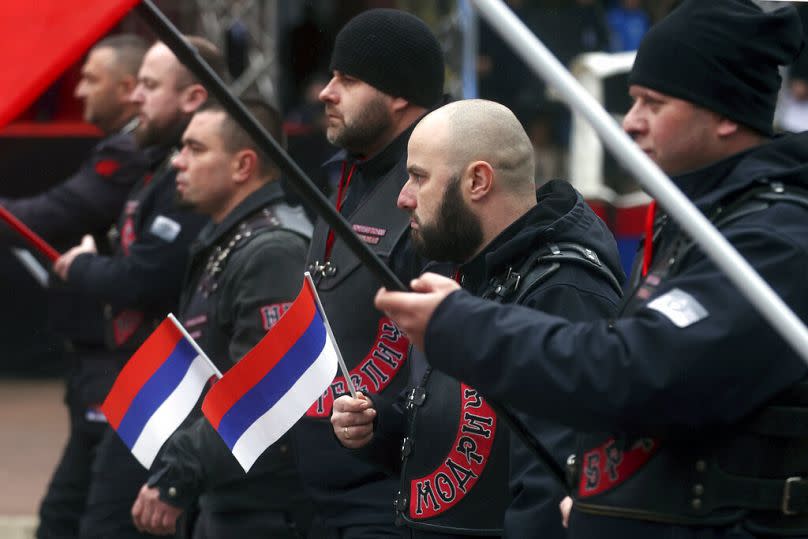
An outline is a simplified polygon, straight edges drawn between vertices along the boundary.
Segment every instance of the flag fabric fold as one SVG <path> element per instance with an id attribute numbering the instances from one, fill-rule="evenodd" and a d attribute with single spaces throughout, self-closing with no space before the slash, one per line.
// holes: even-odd
<path id="1" fill-rule="evenodd" d="M 39 96 L 62 72 L 78 59 L 97 40 L 120 20 L 140 0 L 39 0 L 27 2 L 17 0 L 3 2 L 0 24 L 0 48 L 3 68 L 0 73 L 0 128 L 14 118 Z"/>
<path id="2" fill-rule="evenodd" d="M 109 423 L 143 466 L 149 468 L 163 444 L 180 425 L 196 405 L 209 379 L 217 375 L 208 360 L 197 352 L 193 345 L 170 319 L 165 319 L 155 330 L 128 361 L 117 378 L 101 408 Z"/>
<path id="3" fill-rule="evenodd" d="M 224 375 L 207 394 L 202 406 L 203 413 L 218 432 L 246 472 L 267 448 L 291 428 L 330 384 L 336 374 L 338 363 L 336 345 L 332 342 L 316 303 L 313 288 L 307 278 L 295 301 L 261 341 Z"/>

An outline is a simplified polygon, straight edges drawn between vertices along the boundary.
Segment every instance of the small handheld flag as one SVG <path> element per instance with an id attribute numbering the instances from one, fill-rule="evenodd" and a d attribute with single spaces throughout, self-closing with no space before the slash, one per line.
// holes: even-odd
<path id="1" fill-rule="evenodd" d="M 264 451 L 290 429 L 332 382 L 337 370 L 338 352 L 317 305 L 315 288 L 307 277 L 297 298 L 282 317 L 262 339 L 209 391 L 203 402 L 202 411 L 223 439 L 246 472 Z"/>
<path id="2" fill-rule="evenodd" d="M 149 469 L 161 447 L 193 409 L 210 378 L 221 374 L 173 316 L 169 315 L 146 340 L 122 369 L 101 408 L 109 423 L 143 466 Z"/>

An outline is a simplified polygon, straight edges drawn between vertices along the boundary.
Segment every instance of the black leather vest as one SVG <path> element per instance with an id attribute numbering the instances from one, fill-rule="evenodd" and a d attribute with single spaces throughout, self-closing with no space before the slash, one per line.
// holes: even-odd
<path id="1" fill-rule="evenodd" d="M 228 263 L 232 255 L 263 234 L 278 230 L 287 230 L 308 238 L 310 226 L 302 210 L 292 213 L 286 204 L 271 204 L 246 217 L 230 232 L 222 236 L 216 243 L 194 257 L 191 269 L 194 281 L 182 294 L 180 316 L 181 321 L 191 335 L 214 360 L 221 371 L 226 372 L 231 366 L 229 347 L 232 337 L 227 331 L 215 323 L 220 308 L 218 295 L 219 281 L 229 269 Z"/>
<path id="2" fill-rule="evenodd" d="M 353 254 L 338 237 L 333 244 L 330 260 L 324 262 L 324 257 L 328 226 L 321 219 L 315 227 L 308 258 L 308 267 L 342 355 L 356 387 L 367 394 L 375 394 L 389 390 L 398 393 L 406 382 L 406 376 L 398 376 L 406 362 L 409 343 L 395 324 L 373 307 L 373 299 L 381 283 Z M 395 206 L 398 195 L 407 177 L 403 158 L 387 174 L 375 181 L 376 185 L 359 206 L 347 219 L 359 235 L 384 262 L 388 261 L 394 247 L 404 235 L 409 233 L 409 216 Z M 311 418 L 329 418 L 334 399 L 349 392 L 342 375 L 336 377 L 330 389 L 314 403 L 306 415 Z"/>
<path id="3" fill-rule="evenodd" d="M 808 535 L 808 381 L 803 381 L 774 399 L 757 413 L 729 429 L 696 439 L 625 439 L 618 436 L 585 436 L 571 469 L 576 510 L 591 514 L 631 518 L 679 525 L 722 526 L 740 522 L 751 532 L 768 536 Z M 681 232 L 660 235 L 665 237 L 646 276 L 642 278 L 635 267 L 628 290 L 634 290 L 621 311 L 621 316 L 631 316 L 643 306 L 659 284 L 678 271 L 682 260 L 694 246 Z M 808 207 L 808 193 L 786 192 L 781 184 L 775 184 L 756 190 L 712 213 L 712 221 L 719 228 L 748 213 L 766 209 L 771 203 L 785 200 Z"/>
<path id="4" fill-rule="evenodd" d="M 413 528 L 449 534 L 467 534 L 483 536 L 499 536 L 503 534 L 504 516 L 511 499 L 509 484 L 509 430 L 476 390 L 440 372 L 427 368 L 420 384 L 409 392 L 406 405 L 408 433 L 402 444 L 402 483 L 396 499 L 397 522 Z M 529 255 L 520 265 L 491 278 L 481 297 L 504 303 L 521 303 L 564 264 L 575 264 L 585 266 L 609 279 L 616 290 L 620 290 L 619 282 L 594 251 L 574 243 L 562 242 L 547 244 Z M 412 362 L 427 362 L 421 353 L 415 352 Z"/>
<path id="5" fill-rule="evenodd" d="M 402 485 L 396 500 L 397 522 L 413 528 L 444 533 L 502 536 L 504 513 L 510 501 L 508 482 L 509 472 L 509 442 L 506 427 L 498 422 L 496 414 L 476 390 L 440 372 L 428 369 L 421 384 L 409 393 L 406 406 L 409 431 L 402 444 Z M 426 359 L 413 357 L 414 361 Z"/>

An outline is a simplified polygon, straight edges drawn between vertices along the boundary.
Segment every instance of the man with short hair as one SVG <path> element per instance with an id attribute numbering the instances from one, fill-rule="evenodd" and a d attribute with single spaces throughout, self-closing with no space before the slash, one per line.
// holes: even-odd
<path id="1" fill-rule="evenodd" d="M 139 145 L 146 147 L 150 168 L 132 190 L 118 222 L 119 236 L 111 256 L 99 255 L 92 237 L 86 235 L 81 244 L 64 253 L 55 263 L 54 271 L 71 286 L 86 296 L 105 303 L 107 345 L 121 359 L 110 369 L 115 373 L 164 317 L 176 307 L 189 246 L 205 222 L 204 218 L 176 205 L 175 173 L 169 165 L 169 158 L 191 116 L 207 99 L 207 91 L 189 73 L 165 44 L 158 42 L 149 49 L 144 58 L 132 98 L 139 107 L 139 124 L 134 133 Z M 130 510 L 139 488 L 145 482 L 147 473 L 112 429 L 108 429 L 99 445 L 93 465 L 90 491 L 80 530 L 80 537 L 141 537 L 133 525 Z M 214 47 L 200 38 L 189 38 L 191 42 L 214 68 L 224 64 Z"/>
<path id="2" fill-rule="evenodd" d="M 376 304 L 399 322 L 434 366 L 475 386 L 484 394 L 532 416 L 556 420 L 587 432 L 572 466 L 575 501 L 569 523 L 572 537 L 631 537 L 734 538 L 808 536 L 808 434 L 806 430 L 806 365 L 673 220 L 664 215 L 657 216 L 627 289 L 629 294 L 617 319 L 577 323 L 543 313 L 483 302 L 461 291 L 451 282 L 430 274 L 412 284 L 419 294 L 379 293 Z M 778 66 L 790 63 L 802 46 L 801 22 L 792 6 L 764 12 L 752 0 L 686 0 L 670 16 L 651 29 L 642 42 L 628 81 L 634 104 L 624 120 L 624 129 L 713 223 L 803 320 L 808 319 L 808 287 L 803 276 L 808 260 L 808 134 L 772 138 L 772 120 L 780 82 Z"/>
<path id="3" fill-rule="evenodd" d="M 352 225 L 354 230 L 404 281 L 419 273 L 422 261 L 415 256 L 407 239 L 408 217 L 395 209 L 396 198 L 406 178 L 406 144 L 413 124 L 442 98 L 444 63 L 439 43 L 426 25 L 417 17 L 398 10 L 377 9 L 364 12 L 347 23 L 336 38 L 330 66 L 333 76 L 319 96 L 325 104 L 328 140 L 344 149 L 333 160 L 342 162 L 342 174 L 335 202 L 337 208 Z M 372 299 L 379 282 L 322 220 L 316 224 L 308 257 L 310 271 L 353 381 L 364 393 L 396 393 L 406 384 L 406 375 L 399 374 L 407 360 L 408 343 L 397 327 L 372 306 Z M 390 502 L 396 484 L 378 467 L 348 454 L 334 437 L 329 420 L 334 399 L 348 392 L 344 378 L 339 375 L 292 431 L 297 441 L 301 474 L 322 518 L 310 536 L 316 538 L 398 537 Z"/>
<path id="4" fill-rule="evenodd" d="M 576 191 L 567 183 L 556 179 L 535 192 L 532 144 L 518 120 L 508 108 L 490 101 L 468 100 L 451 103 L 427 115 L 415 128 L 408 144 L 408 179 L 399 196 L 398 207 L 410 213 L 411 238 L 417 250 L 428 259 L 452 263 L 453 278 L 474 295 L 552 312 L 576 320 L 591 320 L 616 313 L 623 275 L 614 238 Z M 335 402 L 332 422 L 335 434 L 346 447 L 364 447 L 388 463 L 402 479 L 396 503 L 397 523 L 406 527 L 406 538 L 452 538 L 486 536 L 565 538 L 557 509 L 565 491 L 520 442 L 474 388 L 432 369 L 419 351 L 410 355 L 411 387 L 405 402 L 374 408 L 374 398 L 356 400 L 344 395 Z M 575 448 L 573 432 L 569 428 L 519 415 L 548 447 L 560 467 Z"/>
<path id="5" fill-rule="evenodd" d="M 145 156 L 136 145 L 131 133 L 136 125 L 137 106 L 129 100 L 147 44 L 136 35 L 122 34 L 102 39 L 91 48 L 81 69 L 81 76 L 74 95 L 83 102 L 83 119 L 99 128 L 104 135 L 73 175 L 47 190 L 32 197 L 0 200 L 2 205 L 56 248 L 69 247 L 79 241 L 84 233 L 102 239 L 120 211 L 130 189 L 146 170 Z M 70 362 L 65 399 L 69 412 L 69 437 L 40 506 L 37 538 L 76 536 L 87 496 L 93 454 L 107 424 L 97 409 L 115 379 L 108 365 L 115 360 L 104 345 L 102 311 L 101 305 L 56 282 L 48 290 L 48 322 L 53 331 L 65 340 L 65 357 Z M 1 227 L 3 242 L 20 244 L 20 238 L 7 227 Z"/>
<path id="6" fill-rule="evenodd" d="M 301 207 L 292 208 L 285 203 L 278 168 L 255 144 L 245 131 L 218 105 L 207 105 L 195 114 L 183 135 L 183 149 L 171 162 L 177 170 L 177 193 L 181 204 L 212 218 L 193 244 L 179 309 L 180 320 L 223 373 L 240 360 L 261 339 L 294 300 L 301 287 L 311 226 Z M 192 525 L 194 539 L 229 537 L 244 539 L 305 537 L 311 512 L 295 467 L 295 452 L 288 434 L 276 441 L 256 462 L 246 474 L 206 418 L 199 417 L 173 434 L 152 466 L 153 472 L 131 510 L 137 527 L 155 534 L 174 533 L 178 516 L 199 504 L 199 514 Z M 276 140 L 282 140 L 282 117 L 273 109 L 257 101 L 246 104 L 250 112 Z"/>

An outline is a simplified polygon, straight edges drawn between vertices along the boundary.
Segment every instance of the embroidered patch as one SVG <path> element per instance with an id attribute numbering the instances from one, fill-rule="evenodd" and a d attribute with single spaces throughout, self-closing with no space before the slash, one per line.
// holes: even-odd
<path id="1" fill-rule="evenodd" d="M 121 346 L 131 338 L 144 321 L 144 315 L 141 311 L 129 310 L 123 310 L 115 316 L 112 320 L 113 339 L 116 346 Z"/>
<path id="2" fill-rule="evenodd" d="M 707 317 L 708 313 L 704 307 L 691 295 L 677 288 L 676 288 L 649 302 L 648 308 L 656 310 L 664 315 L 679 328 L 684 328 L 697 322 Z"/>
<path id="3" fill-rule="evenodd" d="M 106 417 L 100 408 L 100 405 L 90 405 L 85 411 L 85 420 L 89 422 L 102 423 L 107 423 Z"/>
<path id="4" fill-rule="evenodd" d="M 292 304 L 291 302 L 286 302 L 284 303 L 279 303 L 262 306 L 260 308 L 260 313 L 262 321 L 263 329 L 269 331 L 282 316 Z"/>
<path id="5" fill-rule="evenodd" d="M 358 363 L 350 372 L 351 379 L 356 389 L 366 394 L 377 394 L 384 390 L 400 371 L 406 360 L 409 347 L 409 341 L 395 324 L 387 316 L 380 319 L 375 343 L 367 356 Z M 349 393 L 344 376 L 337 376 L 330 386 L 318 400 L 314 402 L 306 413 L 307 417 L 326 418 L 330 417 L 334 399 Z"/>
<path id="6" fill-rule="evenodd" d="M 386 235 L 387 229 L 357 224 L 352 225 L 353 230 L 360 234 L 366 234 L 375 236 L 382 237 Z"/>
<path id="7" fill-rule="evenodd" d="M 460 387 L 461 405 L 461 415 L 457 433 L 448 455 L 437 469 L 428 475 L 412 480 L 410 486 L 410 501 L 409 516 L 414 519 L 427 519 L 442 513 L 454 506 L 470 492 L 482 474 L 490 456 L 496 432 L 497 418 L 493 411 L 476 390 L 462 383 Z"/>
<path id="8" fill-rule="evenodd" d="M 95 172 L 101 176 L 108 177 L 115 173 L 120 167 L 120 163 L 116 160 L 110 159 L 98 161 L 95 165 Z"/>
<path id="9" fill-rule="evenodd" d="M 356 232 L 358 237 L 367 244 L 374 245 L 378 244 L 381 238 L 386 235 L 387 229 L 369 226 L 367 225 L 353 224 L 351 228 Z"/>
<path id="10" fill-rule="evenodd" d="M 579 497 L 584 498 L 596 495 L 611 489 L 622 483 L 632 476 L 647 463 L 659 447 L 659 443 L 656 439 L 647 438 L 639 439 L 629 448 L 623 450 L 615 440 L 610 438 L 606 443 L 583 454 L 583 459 L 578 490 Z"/>
<path id="11" fill-rule="evenodd" d="M 181 231 L 181 225 L 175 221 L 162 215 L 158 215 L 154 220 L 150 228 L 150 233 L 167 242 L 173 242 Z"/>

